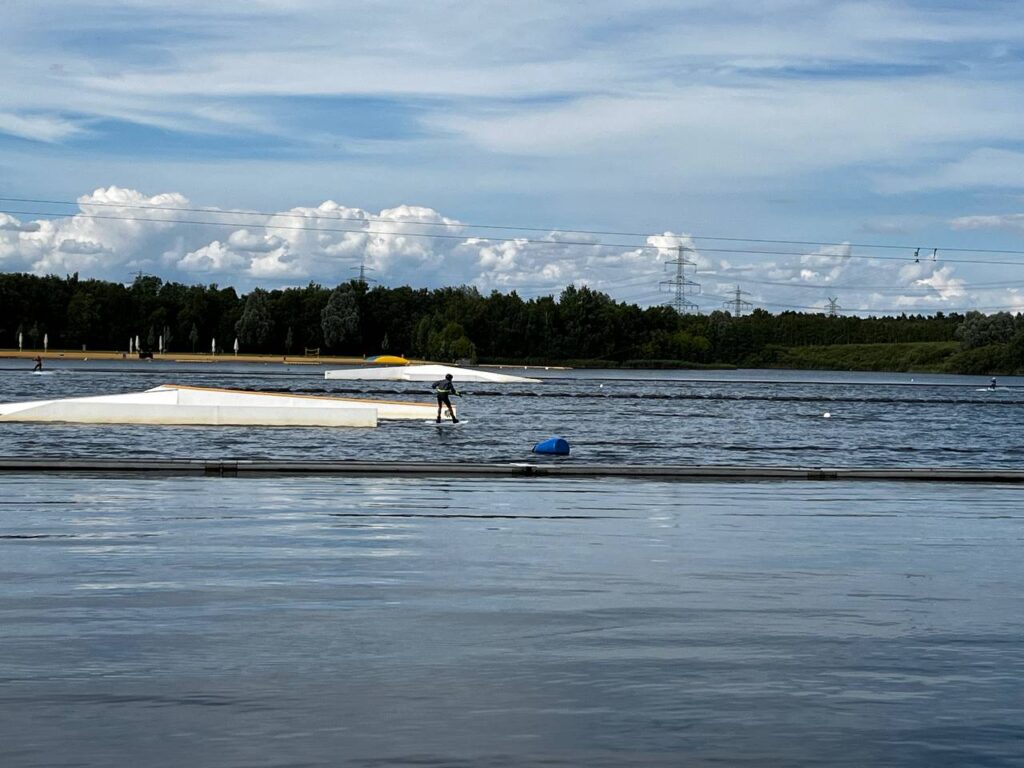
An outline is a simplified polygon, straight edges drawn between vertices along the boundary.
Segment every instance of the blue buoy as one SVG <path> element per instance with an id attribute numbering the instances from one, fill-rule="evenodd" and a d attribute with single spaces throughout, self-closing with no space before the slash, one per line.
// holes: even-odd
<path id="1" fill-rule="evenodd" d="M 570 447 L 568 442 L 564 438 L 556 436 L 540 442 L 535 445 L 533 449 L 533 453 L 555 455 L 568 455 L 570 452 Z"/>

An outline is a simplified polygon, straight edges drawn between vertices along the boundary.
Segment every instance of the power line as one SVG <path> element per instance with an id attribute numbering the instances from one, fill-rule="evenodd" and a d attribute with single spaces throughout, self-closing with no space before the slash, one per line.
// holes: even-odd
<path id="1" fill-rule="evenodd" d="M 1007 304 L 990 306 L 950 307 L 945 306 L 931 307 L 891 307 L 887 308 L 873 307 L 845 307 L 845 311 L 864 313 L 876 313 L 925 314 L 933 312 L 952 313 L 983 311 L 1011 311 L 1024 312 L 1024 302 L 1020 304 Z M 824 311 L 823 307 L 764 302 L 766 306 L 794 309 L 811 310 L 820 313 Z"/>
<path id="2" fill-rule="evenodd" d="M 207 207 L 187 207 L 91 201 L 86 202 L 0 196 L 0 201 L 7 202 L 71 206 L 89 206 L 151 210 L 206 213 L 218 215 L 244 215 L 348 221 L 374 221 L 415 225 L 426 227 L 457 227 L 469 229 L 482 229 L 533 232 L 560 232 L 625 237 L 651 237 L 653 233 L 609 230 L 593 230 L 572 228 L 536 227 L 517 225 L 478 224 L 457 221 L 437 222 L 426 222 L 411 218 L 374 216 L 368 214 L 360 216 L 329 215 L 328 211 L 314 214 L 287 212 L 271 212 L 242 209 L 233 211 Z M 913 251 L 918 257 L 922 247 L 900 244 L 823 241 L 795 239 L 780 239 L 706 235 L 690 233 L 689 237 L 694 240 L 725 242 L 828 247 L 848 247 Z M 988 254 L 1024 255 L 1024 250 L 952 247 L 939 246 L 931 248 L 930 260 L 935 262 L 939 251 Z M 65 214 L 24 212 L 30 215 L 84 215 L 79 213 Z M 952 261 L 943 257 L 942 261 Z"/>
<path id="3" fill-rule="evenodd" d="M 869 291 L 882 294 L 889 293 L 900 295 L 906 294 L 904 290 L 894 290 L 891 284 L 884 286 L 858 285 L 834 283 L 797 283 L 785 281 L 758 280 L 747 276 L 749 269 L 737 270 L 726 270 L 701 273 L 706 276 L 714 277 L 723 272 L 741 273 L 745 282 L 756 284 L 792 288 L 820 290 L 821 289 L 861 291 Z M 1024 285 L 1024 281 L 1008 281 L 1004 280 L 995 282 L 958 282 L 956 287 L 971 288 L 999 288 Z M 922 285 L 918 290 L 939 290 L 932 286 Z M 907 290 L 911 290 L 914 286 L 907 286 Z M 918 279 L 913 282 L 922 282 Z"/>
<path id="4" fill-rule="evenodd" d="M 466 241 L 474 238 L 464 235 L 459 235 L 428 233 L 415 233 L 400 231 L 274 224 L 255 222 L 224 222 L 184 219 L 153 218 L 136 216 L 109 216 L 79 213 L 75 217 L 96 220 L 146 222 L 169 224 L 180 224 L 238 228 L 249 227 L 261 227 L 267 229 L 282 229 L 292 231 L 307 231 L 345 233 L 441 239 Z M 511 242 L 516 243 L 526 243 L 551 247 L 572 245 L 596 248 L 623 248 L 633 250 L 669 250 L 667 246 L 642 245 L 630 243 L 604 243 L 589 241 L 557 240 L 541 240 L 515 237 L 517 238 L 479 238 L 489 243 Z M 0 212 L 12 215 L 45 216 L 56 216 L 61 215 L 50 212 L 8 210 L 0 208 Z"/>
<path id="5" fill-rule="evenodd" d="M 130 216 L 109 216 L 79 213 L 76 217 L 96 220 L 152 222 L 235 228 L 254 227 L 300 231 L 348 233 L 368 235 L 381 235 L 466 241 L 474 238 L 463 235 L 406 232 L 402 231 L 302 226 L 253 222 L 219 222 L 185 219 L 173 219 Z M 760 256 L 813 256 L 846 260 L 876 260 L 905 262 L 912 261 L 912 257 L 890 256 L 875 254 L 809 254 L 804 252 L 769 250 L 722 248 L 701 248 L 700 252 Z M 670 250 L 668 246 L 645 245 L 632 243 L 605 243 L 590 241 L 558 240 L 541 240 L 517 237 L 511 238 L 479 238 L 488 243 L 510 242 L 543 246 L 549 248 L 565 246 L 577 246 L 599 249 L 619 248 L 635 251 L 657 251 Z M 1024 267 L 1024 262 L 984 259 L 944 258 L 942 262 Z M 0 213 L 12 215 L 45 216 L 57 216 L 61 214 L 47 212 L 0 209 Z M 561 258 L 578 258 L 577 254 L 562 254 Z M 1013 254 L 1017 251 L 1001 251 L 1001 253 Z"/>
<path id="6" fill-rule="evenodd" d="M 96 214 L 75 213 L 74 217 L 96 220 L 146 222 L 165 224 L 179 224 L 237 228 L 250 227 L 295 231 L 310 231 L 427 238 L 465 241 L 475 238 L 462 234 L 458 235 L 371 229 L 273 224 L 262 222 L 227 222 L 183 219 L 154 218 L 135 216 L 107 216 Z M 701 248 L 700 252 L 735 254 L 755 256 L 813 256 L 846 260 L 914 261 L 912 256 L 888 256 L 876 254 L 812 254 L 796 251 L 764 250 L 745 248 Z M 518 237 L 502 238 L 479 238 L 489 243 L 509 242 L 536 245 L 547 247 L 578 246 L 596 249 L 619 248 L 636 251 L 656 251 L 669 250 L 668 246 L 647 245 L 631 243 L 605 243 L 590 241 L 566 240 L 542 240 Z M 943 257 L 943 263 L 957 263 L 1014 266 L 1024 266 L 1024 262 L 984 259 L 949 258 Z M 0 213 L 24 216 L 46 216 L 51 217 L 65 215 L 52 212 L 0 209 Z M 984 252 L 1024 255 L 1024 251 L 999 251 L 992 250 Z M 576 254 L 564 254 L 563 258 L 576 258 Z M 892 246 L 859 246 L 864 247 L 896 247 Z"/>
<path id="7" fill-rule="evenodd" d="M 356 234 L 465 240 L 472 239 L 465 235 L 412 233 L 362 228 L 358 229 L 242 222 L 209 221 L 184 219 L 151 218 L 136 216 L 105 216 L 97 214 L 76 213 L 78 218 L 118 221 L 143 221 L 164 224 L 181 224 L 238 228 L 248 226 L 272 229 L 352 233 Z M 566 240 L 517 238 L 480 238 L 484 243 L 506 242 L 526 243 L 547 247 L 582 246 L 595 250 L 613 248 L 623 248 L 635 251 L 646 250 L 666 251 L 665 246 Z M 919 248 L 914 257 L 884 256 L 876 254 L 856 255 L 851 253 L 839 254 L 810 254 L 792 251 L 720 248 L 705 248 L 705 252 L 779 256 L 806 256 L 813 255 L 840 260 L 857 259 L 869 260 L 874 259 L 906 262 L 912 259 L 920 263 Z M 906 295 L 915 289 L 911 285 L 905 290 L 898 290 L 829 284 L 822 285 L 750 280 L 758 284 L 800 288 L 823 287 Z M 955 311 L 1019 309 L 1019 305 L 1003 305 L 991 307 L 953 308 L 949 307 L 901 307 L 893 309 L 859 308 L 850 311 L 865 312 L 902 312 L 926 309 L 932 311 Z M 693 290 L 686 285 L 701 287 L 681 274 L 681 265 L 675 277 L 682 279 L 678 300 L 671 303 L 679 310 L 699 309 L 682 295 Z M 943 261 L 974 264 L 994 264 L 1014 266 L 1024 266 L 1021 262 L 979 259 L 951 259 L 943 257 Z M 1004 287 L 1015 284 L 1007 280 L 994 283 L 959 283 L 957 287 Z M 779 241 L 736 238 L 716 238 L 738 242 L 751 242 L 825 244 L 808 241 Z M 1024 251 L 946 248 L 945 251 L 1020 254 Z M 924 298 L 942 298 L 940 289 L 929 286 L 917 289 L 926 292 L 916 296 Z M 15 210 L 1 212 L 17 215 L 61 216 L 57 213 Z M 308 216 L 304 214 L 255 214 L 275 217 L 326 218 L 322 216 Z M 235 212 L 200 209 L 184 209 L 224 215 L 241 215 Z M 820 311 L 819 307 L 779 304 L 770 305 Z M 578 258 L 587 254 L 551 254 L 549 258 Z M 454 225 L 412 221 L 410 225 L 449 226 Z M 603 288 L 609 290 L 630 285 L 633 280 Z M 120 206 L 168 210 L 174 210 L 168 207 L 149 206 Z M 863 245 L 857 247 L 895 248 L 900 246 L 875 244 L 870 246 Z M 933 249 L 929 260 L 934 263 L 938 261 L 938 249 Z M 504 290 L 522 290 L 523 286 L 507 286 L 495 286 Z M 360 280 L 373 280 L 365 277 L 365 268 L 360 271 Z M 662 283 L 675 287 L 677 280 L 667 280 Z M 590 253 L 589 257 L 610 256 L 610 254 Z M 383 221 L 395 221 L 381 217 L 363 217 Z M 552 286 L 541 290 L 557 292 L 559 288 Z M 682 255 L 684 246 L 676 246 L 677 251 Z M 543 231 L 538 228 L 520 228 L 526 230 Z M 642 233 L 608 233 L 613 234 L 635 234 L 640 237 Z M 117 204 L 96 204 L 113 207 Z M 844 244 L 849 248 L 857 244 Z M 647 278 L 641 278 L 635 282 L 642 282 Z M 0 198 L 10 200 L 15 198 Z"/>
<path id="8" fill-rule="evenodd" d="M 965 313 L 975 311 L 1024 311 L 1024 306 L 1017 304 L 1006 304 L 987 306 L 953 307 L 940 306 L 932 307 L 899 307 L 891 308 L 869 307 L 842 307 L 837 304 L 836 309 L 849 312 L 879 314 L 906 314 L 910 315 L 929 314 L 934 312 L 953 313 Z M 620 293 L 613 291 L 618 285 L 609 287 L 593 286 L 594 290 L 616 294 L 616 300 L 634 303 L 656 302 L 662 292 L 652 288 L 645 290 Z M 776 302 L 758 301 L 765 306 L 783 310 L 803 310 L 816 313 L 829 312 L 821 306 L 791 304 Z M 518 295 L 527 300 L 557 295 L 563 289 L 555 287 L 537 289 L 532 291 L 521 291 L 514 289 Z M 702 296 L 725 301 L 729 297 L 719 294 L 710 294 L 702 292 Z"/>

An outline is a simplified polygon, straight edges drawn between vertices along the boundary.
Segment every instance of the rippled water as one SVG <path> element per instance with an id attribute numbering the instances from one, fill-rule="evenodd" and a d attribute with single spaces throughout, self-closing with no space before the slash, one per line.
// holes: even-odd
<path id="1" fill-rule="evenodd" d="M 554 434 L 566 437 L 574 447 L 570 461 L 629 463 L 744 464 L 820 466 L 867 466 L 1018 467 L 1024 456 L 1024 380 L 1007 378 L 1002 389 L 983 391 L 987 378 L 771 371 L 708 372 L 541 371 L 546 381 L 536 385 L 465 384 L 470 394 L 455 402 L 470 422 L 463 430 L 442 432 L 420 423 L 389 422 L 374 430 L 299 428 L 248 429 L 0 424 L 0 452 L 4 455 L 320 459 L 352 458 L 404 460 L 519 461 L 530 459 L 533 444 Z M 0 401 L 6 401 L 138 391 L 164 382 L 318 394 L 360 394 L 431 402 L 427 384 L 324 381 L 322 367 L 143 364 L 56 363 L 54 375 L 34 376 L 8 362 L 0 374 Z"/>
<path id="2" fill-rule="evenodd" d="M 1024 571 L 1020 561 L 1024 517 L 1018 488 L 894 483 L 668 483 L 648 481 L 325 478 L 246 479 L 4 475 L 0 480 L 0 764 L 7 766 L 197 766 L 420 765 L 424 766 L 817 765 L 1021 766 L 1024 719 Z"/>
<path id="3" fill-rule="evenodd" d="M 1024 505 L 1019 487 L 847 482 L 710 483 L 567 479 L 207 478 L 0 474 L 0 766 L 679 766 L 1024 766 L 1024 565 Z M 977 391 L 986 381 L 959 377 L 771 372 L 549 372 L 539 385 L 466 385 L 466 428 L 442 431 L 417 423 L 383 423 L 378 429 L 248 429 L 0 424 L 0 454 L 10 456 L 419 459 L 523 462 L 534 442 L 557 433 L 571 440 L 574 462 L 1019 467 L 1024 448 L 1021 380 L 995 392 Z M 0 401 L 137 391 L 163 383 L 350 395 L 362 385 L 322 380 L 322 368 L 68 364 L 50 376 L 0 369 Z M 365 394 L 430 401 L 421 384 L 366 384 Z"/>

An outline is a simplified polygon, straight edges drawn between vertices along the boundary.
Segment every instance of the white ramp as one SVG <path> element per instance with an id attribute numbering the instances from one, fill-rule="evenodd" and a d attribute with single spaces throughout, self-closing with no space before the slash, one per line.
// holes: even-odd
<path id="1" fill-rule="evenodd" d="M 280 408 L 272 406 L 222 406 L 149 404 L 142 406 L 130 403 L 109 402 L 103 403 L 67 400 L 50 402 L 33 408 L 22 409 L 9 416 L 0 416 L 0 421 L 53 422 L 88 424 L 190 425 L 195 426 L 278 426 L 377 427 L 376 413 L 373 409 L 353 408 Z"/>
<path id="2" fill-rule="evenodd" d="M 380 367 L 381 366 L 329 370 L 324 373 L 325 379 L 350 380 L 379 380 L 425 382 L 433 382 L 444 378 L 450 372 L 457 386 L 461 382 L 522 383 L 541 383 L 538 379 L 446 365 L 422 365 L 396 366 Z"/>
<path id="3" fill-rule="evenodd" d="M 299 409 L 318 408 L 353 408 L 374 410 L 380 420 L 422 419 L 431 417 L 436 411 L 436 403 L 423 403 L 359 398 L 329 397 L 283 393 L 266 393 L 168 384 L 157 387 L 143 394 L 162 392 L 176 392 L 176 402 L 183 405 L 258 406 L 272 405 L 276 407 Z"/>
<path id="4" fill-rule="evenodd" d="M 172 385 L 164 385 L 142 392 L 52 400 L 11 403 L 0 403 L 0 421 L 53 422 L 102 424 L 285 426 L 327 426 L 376 427 L 378 420 L 431 418 L 436 410 L 436 404 L 256 392 Z"/>

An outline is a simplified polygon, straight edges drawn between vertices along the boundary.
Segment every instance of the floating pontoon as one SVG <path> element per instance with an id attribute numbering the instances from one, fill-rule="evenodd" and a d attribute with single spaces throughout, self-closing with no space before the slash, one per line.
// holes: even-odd
<path id="1" fill-rule="evenodd" d="M 43 401 L 0 403 L 0 421 L 89 423 L 102 424 L 285 426 L 331 426 L 376 427 L 378 420 L 409 419 L 425 419 L 434 416 L 434 404 L 257 392 L 173 385 L 163 385 L 144 392 Z"/>
<path id="2" fill-rule="evenodd" d="M 325 379 L 356 380 L 380 380 L 424 382 L 435 381 L 443 378 L 450 372 L 457 383 L 470 381 L 475 382 L 510 383 L 540 383 L 538 379 L 446 365 L 426 364 L 388 367 L 367 367 L 329 370 L 324 373 Z"/>

